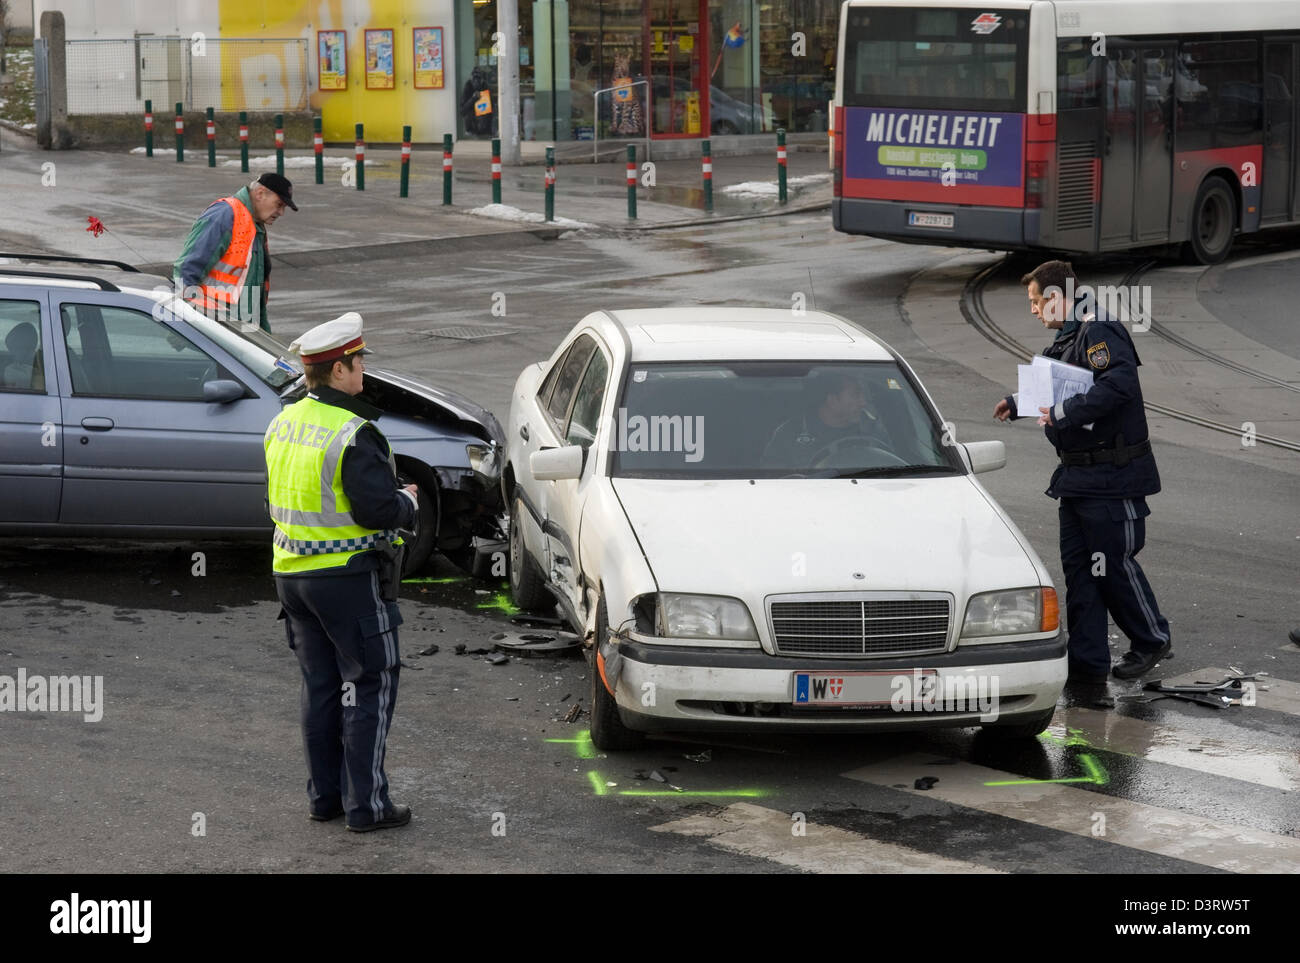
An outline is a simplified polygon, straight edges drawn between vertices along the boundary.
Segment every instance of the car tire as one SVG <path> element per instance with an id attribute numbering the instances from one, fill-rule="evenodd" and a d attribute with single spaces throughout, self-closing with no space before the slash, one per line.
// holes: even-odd
<path id="1" fill-rule="evenodd" d="M 1002 740 L 1028 740 L 1033 739 L 1047 728 L 1053 717 L 1056 707 L 1052 707 L 1038 714 L 1013 723 L 984 725 L 981 729 L 982 732 Z"/>
<path id="2" fill-rule="evenodd" d="M 520 497 L 517 493 L 512 501 L 508 534 L 509 556 L 509 580 L 511 597 L 515 605 L 525 612 L 545 611 L 554 607 L 554 599 L 546 588 L 541 569 L 528 553 L 524 540 L 520 520 L 526 510 Z"/>
<path id="3" fill-rule="evenodd" d="M 406 553 L 403 560 L 402 577 L 407 578 L 417 575 L 427 564 L 433 552 L 437 534 L 439 513 L 439 500 L 438 487 L 434 473 L 423 465 L 407 462 L 398 466 L 398 481 L 401 486 L 413 483 L 418 484 L 418 499 L 419 505 L 415 531 L 412 537 L 406 539 Z"/>
<path id="4" fill-rule="evenodd" d="M 712 128 L 712 134 L 721 136 L 734 135 L 740 132 L 734 123 L 728 120 L 718 120 L 713 123 Z"/>
<path id="5" fill-rule="evenodd" d="M 1235 195 L 1227 183 L 1221 177 L 1209 177 L 1202 183 L 1192 207 L 1189 238 L 1184 247 L 1184 259 L 1191 264 L 1216 264 L 1225 260 L 1232 246 L 1237 224 L 1237 207 Z"/>
<path id="6" fill-rule="evenodd" d="M 618 751 L 638 748 L 644 743 L 645 737 L 643 733 L 628 728 L 622 721 L 615 698 L 606 687 L 600 668 L 599 657 L 601 644 L 608 638 L 609 627 L 605 601 L 602 593 L 598 604 L 596 622 L 596 635 L 593 647 L 590 670 L 591 686 L 591 721 L 589 733 L 592 744 L 601 751 Z"/>

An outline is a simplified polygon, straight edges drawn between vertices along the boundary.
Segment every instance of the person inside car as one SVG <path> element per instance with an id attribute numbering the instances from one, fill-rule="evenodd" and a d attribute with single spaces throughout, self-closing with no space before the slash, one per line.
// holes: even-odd
<path id="1" fill-rule="evenodd" d="M 822 370 L 811 373 L 805 383 L 809 406 L 805 412 L 783 422 L 775 431 L 762 456 L 763 467 L 792 469 L 814 467 L 848 444 L 848 439 L 860 439 L 858 443 L 879 445 L 880 431 L 874 414 L 866 408 L 867 396 L 861 378 L 847 371 Z"/>
<path id="2" fill-rule="evenodd" d="M 44 389 L 44 382 L 37 351 L 39 339 L 35 326 L 27 321 L 14 326 L 6 335 L 5 345 L 10 359 L 3 372 L 3 383 L 5 387 L 27 389 Z"/>

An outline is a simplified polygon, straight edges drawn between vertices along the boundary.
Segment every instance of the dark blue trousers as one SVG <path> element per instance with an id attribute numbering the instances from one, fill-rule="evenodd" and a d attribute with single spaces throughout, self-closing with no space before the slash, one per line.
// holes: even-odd
<path id="1" fill-rule="evenodd" d="M 365 571 L 346 574 L 303 577 L 276 577 L 277 592 L 283 608 L 289 645 L 295 651 L 302 671 L 301 722 L 309 778 L 307 787 L 311 811 L 324 815 L 345 806 L 348 825 L 360 826 L 378 821 L 391 806 L 384 768 L 386 740 L 393 716 L 400 668 L 397 629 L 402 620 L 396 604 L 380 599 L 378 573 Z"/>
<path id="2" fill-rule="evenodd" d="M 1069 658 L 1071 665 L 1087 673 L 1106 674 L 1112 663 L 1108 646 L 1108 612 L 1136 652 L 1159 651 L 1170 638 L 1168 622 L 1160 612 L 1152 590 L 1136 558 L 1145 541 L 1145 517 L 1151 513 L 1143 498 L 1116 499 L 1061 497 L 1059 506 L 1061 558 L 1065 576 Z"/>

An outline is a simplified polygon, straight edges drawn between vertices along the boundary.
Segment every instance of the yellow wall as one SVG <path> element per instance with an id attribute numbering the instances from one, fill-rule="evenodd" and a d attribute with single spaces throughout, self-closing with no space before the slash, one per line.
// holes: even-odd
<path id="1" fill-rule="evenodd" d="M 352 141 L 356 122 L 364 123 L 366 142 L 400 142 L 404 123 L 413 126 L 413 139 L 422 142 L 440 142 L 444 132 L 455 132 L 454 43 L 452 0 L 316 0 L 307 4 L 278 0 L 218 0 L 221 38 L 258 37 L 306 37 L 308 44 L 310 107 L 320 114 L 326 141 Z M 414 89 L 413 80 L 412 28 L 443 27 L 444 88 L 440 90 Z M 347 91 L 318 91 L 317 30 L 346 30 L 348 70 Z M 391 29 L 394 35 L 394 89 L 368 91 L 365 86 L 365 57 L 364 30 Z M 275 63 L 253 65 L 223 64 L 226 76 L 252 75 L 276 69 Z"/>

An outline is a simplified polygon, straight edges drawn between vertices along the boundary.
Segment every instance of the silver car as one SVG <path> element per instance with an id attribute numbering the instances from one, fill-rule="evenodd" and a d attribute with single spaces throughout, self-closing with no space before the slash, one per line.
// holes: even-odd
<path id="1" fill-rule="evenodd" d="M 306 387 L 299 363 L 280 342 L 263 331 L 221 323 L 203 315 L 175 295 L 166 282 L 110 261 L 92 268 L 0 263 L 0 535 L 157 538 L 270 538 L 271 527 L 265 504 L 264 430 L 282 406 L 301 397 Z M 379 424 L 394 449 L 400 476 L 420 486 L 421 522 L 407 554 L 407 573 L 424 566 L 435 549 L 466 569 L 473 568 L 477 549 L 500 537 L 497 453 L 504 441 L 501 426 L 490 412 L 456 394 L 368 366 L 363 397 L 386 412 Z"/>

